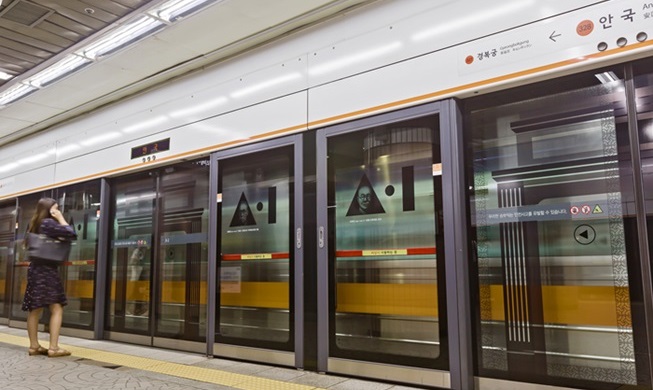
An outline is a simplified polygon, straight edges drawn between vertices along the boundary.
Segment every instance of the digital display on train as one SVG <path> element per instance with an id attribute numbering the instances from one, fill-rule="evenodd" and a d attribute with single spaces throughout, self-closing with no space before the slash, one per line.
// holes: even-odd
<path id="1" fill-rule="evenodd" d="M 131 150 L 131 159 L 141 158 L 147 156 L 160 152 L 164 151 L 168 151 L 170 148 L 170 138 L 165 139 L 153 142 L 147 144 L 134 147 Z"/>

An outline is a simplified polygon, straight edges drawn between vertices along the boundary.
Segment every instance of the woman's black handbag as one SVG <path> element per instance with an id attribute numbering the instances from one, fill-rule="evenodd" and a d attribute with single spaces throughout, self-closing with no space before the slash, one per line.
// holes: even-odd
<path id="1" fill-rule="evenodd" d="M 30 260 L 36 258 L 46 260 L 53 262 L 63 262 L 67 260 L 71 249 L 71 240 L 60 240 L 43 234 L 27 233 L 26 237 L 28 246 L 27 249 Z"/>

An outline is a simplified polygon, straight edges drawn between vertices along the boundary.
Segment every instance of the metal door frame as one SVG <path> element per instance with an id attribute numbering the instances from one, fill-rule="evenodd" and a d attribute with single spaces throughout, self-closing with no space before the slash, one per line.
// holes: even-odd
<path id="1" fill-rule="evenodd" d="M 15 249 L 18 230 L 14 228 L 14 231 L 11 243 L 13 246 L 8 253 L 5 266 L 5 303 L 4 313 L 0 313 L 0 324 L 5 325 L 9 325 L 11 317 L 13 298 L 13 281 L 15 258 Z M 13 206 L 15 212 L 18 208 L 18 198 L 13 198 Z M 12 227 L 16 225 L 17 221 L 17 213 L 14 213 L 12 223 Z M 9 201 L 6 203 L 9 208 Z"/>
<path id="2" fill-rule="evenodd" d="M 293 366 L 300 368 L 304 366 L 304 339 L 303 264 L 304 260 L 303 251 L 303 170 L 302 159 L 303 153 L 302 136 L 299 134 L 242 146 L 212 153 L 210 160 L 210 192 L 209 199 L 216 197 L 209 205 L 209 253 L 208 270 L 209 286 L 207 330 L 207 356 L 215 355 L 216 348 L 220 348 L 220 353 L 229 356 Z M 293 146 L 294 192 L 294 211 L 293 230 L 295 234 L 293 279 L 294 287 L 293 299 L 294 305 L 294 315 L 292 320 L 294 324 L 294 351 L 290 353 L 283 351 L 260 350 L 248 347 L 241 347 L 215 343 L 215 328 L 217 316 L 216 308 L 218 288 L 218 275 L 217 271 L 218 245 L 217 241 L 218 235 L 217 207 L 219 160 L 279 148 L 286 146 Z"/>
<path id="3" fill-rule="evenodd" d="M 379 115 L 317 130 L 317 196 L 318 280 L 318 372 L 329 372 L 331 368 L 352 370 L 347 374 L 358 375 L 364 371 L 377 377 L 409 382 L 426 379 L 438 386 L 465 390 L 474 388 L 470 298 L 468 277 L 467 210 L 465 201 L 463 145 L 462 140 L 462 115 L 455 100 L 450 99 Z M 442 175 L 445 249 L 445 262 L 447 317 L 449 352 L 449 371 L 423 369 L 364 362 L 345 361 L 329 357 L 329 271 L 328 258 L 327 165 L 327 138 L 376 126 L 435 114 L 439 114 Z"/>
<path id="4" fill-rule="evenodd" d="M 103 339 L 185 351 L 204 353 L 206 349 L 205 342 L 200 341 L 169 338 L 155 335 L 156 317 L 156 299 L 160 299 L 160 289 L 159 284 L 161 276 L 159 268 L 160 264 L 159 254 L 160 248 L 161 222 L 163 217 L 160 205 L 161 199 L 161 191 L 160 184 L 165 167 L 157 167 L 151 169 L 138 172 L 132 175 L 122 176 L 108 180 L 104 179 L 101 185 L 101 215 L 114 216 L 115 209 L 113 204 L 116 182 L 135 177 L 139 177 L 149 172 L 155 174 L 152 189 L 156 194 L 152 220 L 152 257 L 150 265 L 150 299 L 148 303 L 150 315 L 149 319 L 148 334 L 140 335 L 105 329 L 107 298 L 108 298 L 107 281 L 110 271 L 109 267 L 112 260 L 109 256 L 111 243 L 113 239 L 110 235 L 112 231 L 110 225 L 114 219 L 102 218 L 100 228 L 104 233 L 99 237 L 106 237 L 106 240 L 100 238 L 99 242 L 97 271 L 96 272 L 96 302 L 102 302 L 102 306 L 95 306 L 104 308 L 103 313 L 99 314 L 96 311 L 94 334 L 97 339 Z"/>

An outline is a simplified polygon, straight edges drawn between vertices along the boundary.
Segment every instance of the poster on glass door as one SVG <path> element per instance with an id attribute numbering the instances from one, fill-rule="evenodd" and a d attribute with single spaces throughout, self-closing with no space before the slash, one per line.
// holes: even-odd
<path id="1" fill-rule="evenodd" d="M 435 242 L 434 204 L 432 167 L 430 152 L 427 157 L 408 159 L 403 154 L 401 159 L 389 155 L 365 165 L 349 166 L 340 166 L 335 169 L 336 229 L 336 247 L 340 257 L 348 257 L 346 251 L 353 251 L 351 256 L 362 256 L 356 251 L 367 251 L 361 255 L 389 255 L 406 254 L 415 248 L 434 248 Z M 386 252 L 371 253 L 373 250 Z"/>
<path id="2" fill-rule="evenodd" d="M 281 156 L 277 158 L 268 158 L 264 164 L 255 161 L 243 164 L 243 160 L 227 165 L 223 170 L 223 179 L 221 232 L 223 260 L 261 260 L 275 258 L 279 256 L 287 256 L 290 215 L 290 201 L 289 197 L 290 183 L 288 172 L 288 158 Z"/>

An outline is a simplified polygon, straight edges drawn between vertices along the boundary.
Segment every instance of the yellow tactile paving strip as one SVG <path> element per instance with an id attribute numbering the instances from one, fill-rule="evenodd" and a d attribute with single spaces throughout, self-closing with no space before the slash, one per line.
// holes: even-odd
<path id="1" fill-rule="evenodd" d="M 245 390 L 274 390 L 278 389 L 289 390 L 325 390 L 320 388 L 311 386 L 286 382 L 236 373 L 232 373 L 215 369 L 197 367 L 147 358 L 112 352 L 61 344 L 61 347 L 70 350 L 73 358 L 81 358 L 147 371 L 193 380 L 227 386 Z M 29 343 L 27 338 L 0 333 L 0 342 L 14 345 L 27 346 Z"/>

